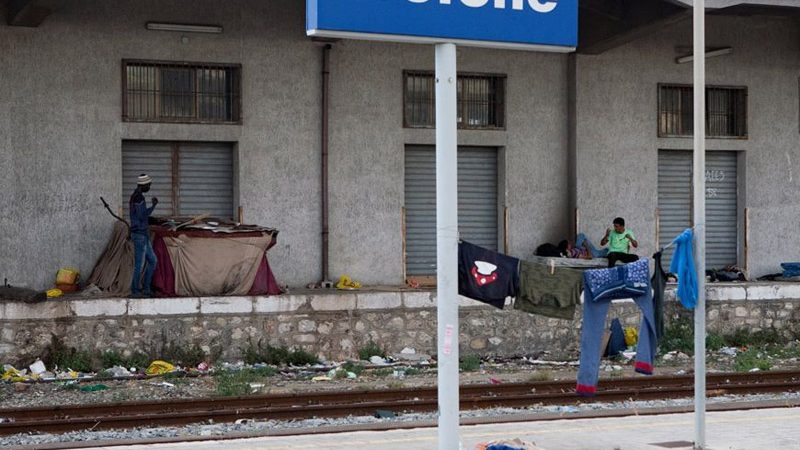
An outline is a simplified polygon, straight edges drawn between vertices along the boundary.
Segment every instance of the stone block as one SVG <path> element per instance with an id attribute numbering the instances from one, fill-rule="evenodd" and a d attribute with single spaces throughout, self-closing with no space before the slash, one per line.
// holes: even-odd
<path id="1" fill-rule="evenodd" d="M 314 343 L 318 340 L 317 339 L 316 335 L 312 334 L 302 334 L 294 336 L 294 341 L 298 343 Z"/>
<path id="2" fill-rule="evenodd" d="M 484 307 L 488 306 L 485 303 L 472 299 L 462 296 L 458 296 L 458 301 L 459 307 L 467 307 L 471 308 L 478 307 Z"/>
<path id="3" fill-rule="evenodd" d="M 745 307 L 736 307 L 735 310 L 735 316 L 740 318 L 749 316 L 748 315 L 748 309 Z"/>
<path id="4" fill-rule="evenodd" d="M 356 309 L 356 296 L 353 294 L 325 294 L 311 296 L 311 305 L 313 310 L 318 311 L 346 311 Z"/>
<path id="5" fill-rule="evenodd" d="M 800 299 L 800 284 L 783 284 L 777 287 L 777 292 L 776 299 L 782 299 L 780 300 L 791 299 Z"/>
<path id="6" fill-rule="evenodd" d="M 357 309 L 392 309 L 401 307 L 402 303 L 401 294 L 398 292 L 382 292 L 380 293 L 369 293 L 357 294 Z"/>
<path id="7" fill-rule="evenodd" d="M 8 320 L 25 320 L 30 319 L 43 320 L 69 317 L 73 315 L 69 302 L 56 300 L 53 300 L 42 303 L 31 304 L 19 302 L 11 302 L 5 303 L 5 310 L 3 319 Z"/>
<path id="8" fill-rule="evenodd" d="M 304 295 L 278 295 L 280 296 L 257 297 L 255 301 L 255 313 L 277 313 L 292 312 L 297 310 L 307 304 L 309 297 Z"/>
<path id="9" fill-rule="evenodd" d="M 171 298 L 167 299 L 159 298 L 149 298 L 147 299 L 130 299 L 128 302 L 128 315 L 135 316 L 144 316 L 157 315 L 161 316 L 168 315 L 183 315 L 198 314 L 200 311 L 200 298 Z"/>
<path id="10" fill-rule="evenodd" d="M 755 286 L 749 286 L 746 288 L 747 292 L 747 300 L 764 300 L 777 299 L 778 287 L 773 285 L 757 285 Z"/>
<path id="11" fill-rule="evenodd" d="M 300 320 L 298 324 L 298 331 L 302 333 L 310 333 L 315 331 L 316 329 L 316 323 L 312 320 Z"/>
<path id="12" fill-rule="evenodd" d="M 200 310 L 202 314 L 229 314 L 244 313 L 248 314 L 253 312 L 253 299 L 249 297 L 209 297 L 200 299 Z"/>
<path id="13" fill-rule="evenodd" d="M 707 300 L 714 301 L 741 301 L 747 299 L 747 291 L 745 287 L 739 286 L 709 286 L 706 288 Z"/>
<path id="14" fill-rule="evenodd" d="M 70 302 L 71 308 L 75 315 L 79 317 L 116 316 L 122 316 L 126 314 L 127 310 L 127 299 L 98 299 L 96 300 L 74 300 Z"/>
<path id="15" fill-rule="evenodd" d="M 431 292 L 407 292 L 402 294 L 403 299 L 403 303 L 406 308 L 432 308 L 436 307 L 436 301 Z"/>

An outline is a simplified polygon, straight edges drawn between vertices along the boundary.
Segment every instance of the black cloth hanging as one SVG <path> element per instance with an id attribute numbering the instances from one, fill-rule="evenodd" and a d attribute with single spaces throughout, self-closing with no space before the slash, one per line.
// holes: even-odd
<path id="1" fill-rule="evenodd" d="M 462 240 L 459 244 L 459 294 L 463 296 L 489 304 L 499 309 L 503 309 L 506 297 L 516 297 L 519 290 L 519 259 L 504 255 L 478 246 Z"/>
<path id="2" fill-rule="evenodd" d="M 654 273 L 651 279 L 651 283 L 654 293 L 653 297 L 656 335 L 658 341 L 664 336 L 664 297 L 667 280 L 667 275 L 662 266 L 662 252 L 658 252 L 653 255 L 654 263 Z"/>

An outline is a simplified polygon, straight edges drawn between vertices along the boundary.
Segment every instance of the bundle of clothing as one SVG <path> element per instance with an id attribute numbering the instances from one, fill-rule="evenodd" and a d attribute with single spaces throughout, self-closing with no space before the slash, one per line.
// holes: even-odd
<path id="1" fill-rule="evenodd" d="M 486 443 L 481 443 L 476 446 L 476 450 L 545 450 L 535 445 L 535 443 L 524 441 L 518 438 L 512 440 L 506 439 L 498 440 Z"/>

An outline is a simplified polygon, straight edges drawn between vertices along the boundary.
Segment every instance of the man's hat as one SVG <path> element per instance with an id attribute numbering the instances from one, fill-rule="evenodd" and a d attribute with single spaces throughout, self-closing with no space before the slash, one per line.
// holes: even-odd
<path id="1" fill-rule="evenodd" d="M 152 179 L 149 175 L 145 174 L 141 174 L 138 178 L 137 183 L 137 185 L 146 185 L 151 184 L 152 180 Z"/>

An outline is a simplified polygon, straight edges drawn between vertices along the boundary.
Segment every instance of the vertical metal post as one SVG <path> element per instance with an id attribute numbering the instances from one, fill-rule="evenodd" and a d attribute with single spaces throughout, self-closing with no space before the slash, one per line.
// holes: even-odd
<path id="1" fill-rule="evenodd" d="M 439 409 L 438 426 L 439 450 L 459 450 L 459 440 L 459 383 L 458 269 L 457 265 L 458 251 L 457 150 L 457 98 L 456 45 L 448 43 L 435 45 L 436 107 L 436 218 L 437 240 L 437 268 L 438 404 Z"/>
<path id="2" fill-rule="evenodd" d="M 694 31 L 693 69 L 694 75 L 694 148 L 693 171 L 693 213 L 695 229 L 695 256 L 698 285 L 697 304 L 695 310 L 695 340 L 694 344 L 695 362 L 695 429 L 694 450 L 705 450 L 706 371 L 706 354 L 705 347 L 706 333 L 705 302 L 705 247 L 706 223 L 705 202 L 706 198 L 705 185 L 705 139 L 706 131 L 705 112 L 706 108 L 705 91 L 705 0 L 695 0 L 693 13 Z"/>

